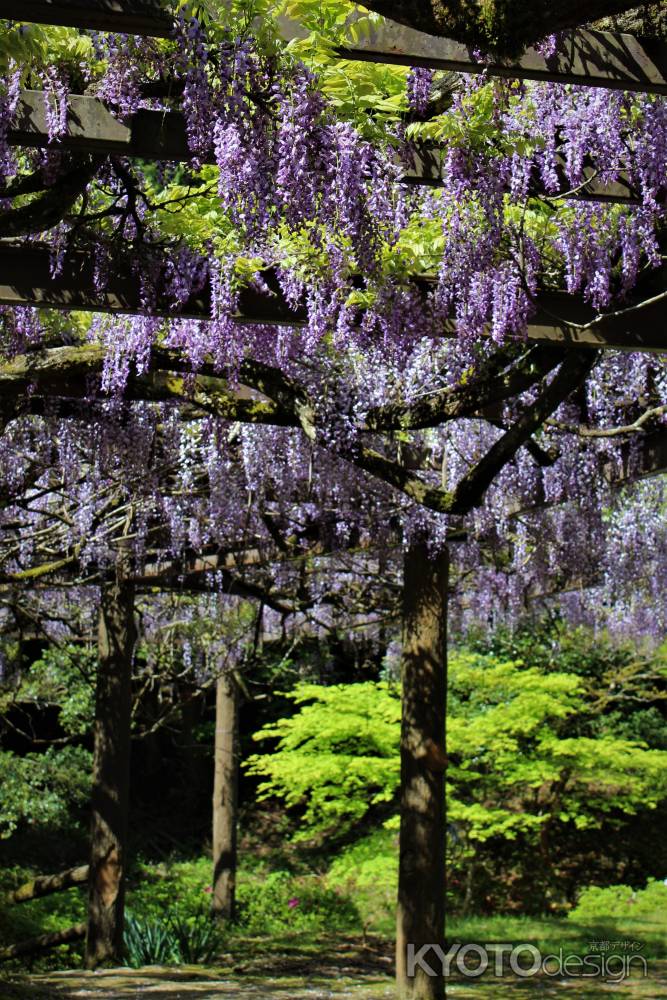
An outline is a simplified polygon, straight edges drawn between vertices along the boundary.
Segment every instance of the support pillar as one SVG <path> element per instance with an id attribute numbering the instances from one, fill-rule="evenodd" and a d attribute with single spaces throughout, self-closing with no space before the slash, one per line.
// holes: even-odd
<path id="1" fill-rule="evenodd" d="M 213 809 L 213 878 L 212 911 L 216 917 L 229 920 L 234 918 L 237 851 L 238 790 L 238 745 L 240 700 L 238 685 L 232 673 L 226 671 L 218 678 L 216 688 L 216 706 Z"/>
<path id="2" fill-rule="evenodd" d="M 426 945 L 444 945 L 445 901 L 445 791 L 444 772 L 446 765 L 446 636 L 448 589 L 448 553 L 431 554 L 425 541 L 413 542 L 405 555 L 404 571 L 401 758 L 400 845 L 397 926 L 397 986 L 399 996 L 405 1000 L 443 1000 L 445 993 L 442 965 L 433 952 L 424 955 L 425 963 L 438 973 L 432 977 L 419 964 L 411 970 L 409 958 Z"/>
<path id="3" fill-rule="evenodd" d="M 136 638 L 134 615 L 134 587 L 123 580 L 116 579 L 103 584 L 99 616 L 98 645 L 99 652 L 96 688 L 89 889 L 85 960 L 86 968 L 93 969 L 105 962 L 121 960 L 123 943 L 127 826 L 128 822 L 132 661 Z"/>

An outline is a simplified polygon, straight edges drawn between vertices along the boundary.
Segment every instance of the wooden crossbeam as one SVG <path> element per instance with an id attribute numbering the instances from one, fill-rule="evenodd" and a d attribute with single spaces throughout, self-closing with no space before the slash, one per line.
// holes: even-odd
<path id="1" fill-rule="evenodd" d="M 335 48 L 340 57 L 352 60 L 426 67 L 469 74 L 485 73 L 490 76 L 525 79 L 667 95 L 667 45 L 659 40 L 637 38 L 633 35 L 580 29 L 562 33 L 552 55 L 545 55 L 530 47 L 518 60 L 505 62 L 484 59 L 476 56 L 463 44 L 449 39 L 430 35 L 388 20 L 365 29 L 361 37 Z M 283 39 L 289 41 L 307 38 L 310 33 L 297 21 L 283 14 L 278 20 Z"/>
<path id="2" fill-rule="evenodd" d="M 383 21 L 354 42 L 337 48 L 340 57 L 348 59 L 423 66 L 465 73 L 486 73 L 491 76 L 514 77 L 667 95 L 667 46 L 659 41 L 639 38 L 626 34 L 581 29 L 562 33 L 553 55 L 544 55 L 531 47 L 515 62 L 484 61 L 471 53 L 467 46 L 449 39 L 429 35 L 391 21 Z M 171 33 L 174 23 L 155 0 L 0 0 L 0 17 L 15 20 L 165 37 Z M 289 40 L 307 37 L 308 33 L 299 22 L 282 14 L 278 20 L 284 39 Z"/>
<path id="3" fill-rule="evenodd" d="M 141 110 L 134 114 L 128 126 L 118 121 L 99 99 L 85 95 L 70 95 L 68 101 L 67 132 L 55 142 L 50 142 L 43 91 L 26 90 L 22 92 L 18 108 L 8 135 L 8 143 L 20 147 L 44 148 L 49 146 L 91 153 L 116 154 L 151 160 L 189 161 L 193 156 L 188 145 L 185 120 L 183 113 Z"/>
<path id="4" fill-rule="evenodd" d="M 90 254 L 78 252 L 68 254 L 59 273 L 53 278 L 48 250 L 38 246 L 27 248 L 0 242 L 0 304 L 16 306 L 31 305 L 57 309 L 194 318 L 205 321 L 211 319 L 211 298 L 208 286 L 193 296 L 180 308 L 175 308 L 165 293 L 158 294 L 148 308 L 141 279 L 142 262 L 138 259 L 134 271 L 119 261 L 113 268 L 107 284 L 102 290 L 95 288 L 95 263 Z M 667 353 L 667 301 L 659 296 L 659 287 L 667 288 L 667 273 L 660 271 L 638 289 L 639 293 L 653 299 L 636 312 L 626 311 L 606 314 L 595 324 L 595 311 L 578 298 L 563 292 L 546 292 L 538 297 L 537 312 L 526 333 L 529 340 L 566 346 Z M 240 323 L 302 325 L 308 320 L 305 306 L 293 310 L 284 298 L 275 272 L 269 269 L 261 274 L 267 290 L 245 287 L 241 292 L 236 318 Z M 454 337 L 458 333 L 454 320 L 444 323 L 441 335 Z"/>
<path id="5" fill-rule="evenodd" d="M 80 28 L 156 37 L 168 37 L 173 33 L 174 19 L 168 15 L 156 0 L 0 0 L 0 18 L 18 21 Z"/>
<path id="6" fill-rule="evenodd" d="M 68 254 L 59 273 L 53 277 L 50 255 L 47 249 L 39 247 L 20 248 L 0 242 L 0 303 L 13 306 L 32 305 L 65 310 L 78 310 L 126 314 L 142 314 L 146 312 L 141 280 L 141 262 L 137 261 L 136 271 L 121 266 L 115 267 L 103 289 L 96 289 L 95 262 L 92 255 L 81 253 Z M 178 312 L 179 316 L 206 319 L 210 314 L 210 291 L 207 287 L 202 293 L 191 297 Z M 163 295 L 158 295 L 150 308 L 151 314 L 159 316 L 171 315 L 174 310 Z"/>
<path id="7" fill-rule="evenodd" d="M 90 254 L 76 252 L 67 254 L 62 267 L 56 275 L 52 275 L 51 259 L 47 247 L 20 247 L 0 241 L 0 304 L 13 306 L 30 305 L 54 309 L 189 318 L 206 321 L 211 319 L 211 293 L 208 284 L 180 307 L 175 308 L 164 291 L 156 295 L 150 306 L 146 305 L 142 274 L 145 263 L 137 257 L 134 270 L 122 261 L 115 262 L 104 288 L 96 288 L 95 261 Z M 284 301 L 275 272 L 267 271 L 262 274 L 267 290 L 260 293 L 249 286 L 241 290 L 237 318 L 240 322 L 300 325 L 307 320 L 306 308 L 294 310 Z"/>
<path id="8" fill-rule="evenodd" d="M 628 443 L 622 451 L 622 466 L 620 471 L 609 470 L 609 476 L 616 483 L 620 484 L 636 478 L 648 478 L 667 473 L 667 429 L 659 429 L 641 437 L 639 441 L 639 449 L 635 447 L 635 438 L 628 439 Z"/>
<path id="9" fill-rule="evenodd" d="M 119 122 L 98 98 L 85 95 L 70 95 L 66 134 L 57 140 L 57 148 L 90 153 L 116 154 L 148 160 L 187 162 L 192 159 L 187 137 L 185 117 L 181 112 L 139 110 L 127 125 Z M 55 145 L 50 140 L 45 108 L 45 95 L 40 91 L 25 90 L 22 94 L 13 124 L 8 133 L 9 144 L 19 147 L 44 148 Z M 414 152 L 401 180 L 409 185 L 441 186 L 445 153 L 443 149 L 421 147 Z M 593 201 L 633 204 L 640 200 L 627 181 L 622 178 L 613 183 L 602 183 L 591 168 L 588 173 L 588 181 L 577 190 L 576 197 Z M 203 158 L 205 162 L 215 162 L 212 152 Z M 536 184 L 535 193 L 540 193 Z"/>
<path id="10" fill-rule="evenodd" d="M 615 182 L 602 182 L 593 166 L 586 166 L 583 171 L 584 179 L 572 192 L 571 197 L 581 200 L 617 204 L 639 204 L 642 200 L 625 175 L 621 174 Z M 447 150 L 442 147 L 429 147 L 422 145 L 415 149 L 410 158 L 410 163 L 401 179 L 402 183 L 410 185 L 439 187 L 443 185 L 443 169 Z M 563 157 L 560 161 L 561 187 L 564 193 L 568 191 L 568 183 L 565 176 Z M 539 196 L 546 193 L 536 178 L 531 185 L 532 193 Z M 556 194 L 552 197 L 560 197 Z"/>

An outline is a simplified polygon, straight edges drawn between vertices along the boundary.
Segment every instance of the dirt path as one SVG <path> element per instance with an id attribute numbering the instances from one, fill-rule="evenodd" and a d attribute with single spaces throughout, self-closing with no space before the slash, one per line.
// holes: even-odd
<path id="1" fill-rule="evenodd" d="M 395 996 L 392 979 L 387 975 L 372 973 L 360 974 L 359 969 L 332 967 L 313 972 L 273 970 L 273 975 L 260 975 L 255 968 L 214 970 L 197 967 L 150 967 L 139 970 L 119 969 L 92 973 L 73 971 L 31 976 L 26 984 L 27 992 L 12 996 L 12 1000 L 84 1000 L 242 1000 L 392 1000 Z M 654 963 L 649 978 L 616 983 L 605 983 L 599 980 L 507 979 L 460 980 L 447 985 L 447 996 L 453 1000 L 576 1000 L 602 1000 L 613 995 L 624 1000 L 654 1000 L 667 997 L 667 962 Z"/>
<path id="2" fill-rule="evenodd" d="M 154 967 L 137 970 L 124 969 L 103 971 L 98 973 L 66 972 L 30 977 L 37 985 L 54 988 L 55 996 L 66 1000 L 82 998 L 93 1000 L 204 1000 L 289 1000 L 297 997 L 306 1000 L 382 1000 L 394 996 L 390 977 L 329 977 L 279 976 L 246 977 L 241 974 L 219 974 L 199 969 Z"/>

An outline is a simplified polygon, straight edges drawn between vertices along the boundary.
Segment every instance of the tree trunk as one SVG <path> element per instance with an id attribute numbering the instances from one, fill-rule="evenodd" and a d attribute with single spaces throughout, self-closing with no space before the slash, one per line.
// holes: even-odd
<path id="1" fill-rule="evenodd" d="M 465 917 L 470 916 L 473 910 L 474 896 L 474 888 L 475 866 L 474 860 L 470 858 L 467 869 L 465 880 L 465 893 L 462 908 L 462 912 Z"/>
<path id="2" fill-rule="evenodd" d="M 212 912 L 217 917 L 229 920 L 234 918 L 237 845 L 238 769 L 239 693 L 237 682 L 231 672 L 225 672 L 217 679 L 214 767 L 213 816 L 213 881 Z"/>
<path id="3" fill-rule="evenodd" d="M 427 945 L 444 945 L 445 897 L 445 801 L 444 772 L 446 765 L 446 643 L 448 568 L 448 551 L 431 557 L 424 541 L 411 544 L 405 558 L 404 574 L 401 758 L 400 849 L 397 926 L 397 987 L 400 996 L 412 1000 L 442 1000 L 445 992 L 442 963 L 432 951 L 424 955 L 424 963 L 415 965 L 414 958 Z M 437 974 L 430 976 L 429 967 Z"/>
<path id="4" fill-rule="evenodd" d="M 91 969 L 108 960 L 119 960 L 122 955 L 129 778 L 132 658 L 136 637 L 134 618 L 134 591 L 132 585 L 119 579 L 102 585 L 98 638 L 99 658 L 96 689 L 88 920 L 86 943 L 86 967 Z"/>

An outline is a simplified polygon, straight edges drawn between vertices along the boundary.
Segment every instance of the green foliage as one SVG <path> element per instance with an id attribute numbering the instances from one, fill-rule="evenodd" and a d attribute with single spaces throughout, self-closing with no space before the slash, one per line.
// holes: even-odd
<path id="1" fill-rule="evenodd" d="M 7 838 L 22 824 L 34 827 L 67 826 L 73 812 L 88 801 L 92 758 L 89 751 L 78 745 L 52 745 L 43 752 L 32 752 L 19 756 L 7 750 L 0 750 L 0 766 L 3 778 L 0 788 L 0 838 Z M 66 738 L 82 737 L 90 731 L 94 716 L 94 682 L 95 654 L 90 650 L 77 644 L 61 647 L 49 647 L 39 659 L 0 690 L 0 714 L 9 715 L 19 706 L 22 710 L 35 710 L 57 709 L 59 723 Z"/>
<path id="2" fill-rule="evenodd" d="M 128 893 L 129 909 L 125 938 L 126 963 L 133 967 L 149 964 L 196 964 L 209 962 L 221 945 L 221 931 L 212 919 L 209 906 L 210 898 L 211 862 L 209 858 L 200 857 L 188 860 L 172 861 L 156 864 L 144 861 L 136 864 L 131 874 Z"/>
<path id="3" fill-rule="evenodd" d="M 31 83 L 31 75 L 41 67 L 56 63 L 76 69 L 82 61 L 93 61 L 93 48 L 91 38 L 73 28 L 50 26 L 16 22 L 9 24 L 3 21 L 0 33 L 0 68 L 4 76 L 12 62 L 22 68 L 24 85 Z"/>
<path id="4" fill-rule="evenodd" d="M 368 34 L 373 24 L 379 21 L 378 15 L 356 9 L 354 18 L 348 0 L 329 0 L 324 4 L 315 0 L 283 0 L 273 6 L 273 15 L 284 13 L 302 25 L 304 37 L 290 42 L 286 48 L 288 54 L 304 62 L 318 77 L 318 87 L 327 97 L 340 117 L 354 122 L 369 138 L 386 139 L 387 124 L 392 121 L 398 121 L 401 113 L 407 109 L 406 88 L 407 69 L 403 67 L 341 60 L 336 49 L 346 39 L 352 42 Z"/>
<path id="5" fill-rule="evenodd" d="M 381 827 L 341 851 L 335 858 L 326 876 L 327 886 L 350 897 L 358 908 L 363 925 L 388 934 L 393 934 L 398 882 L 398 836 L 395 830 Z"/>
<path id="6" fill-rule="evenodd" d="M 8 751 L 0 751 L 0 771 L 2 775 L 0 786 L 0 838 L 8 838 L 22 824 L 33 826 L 60 826 L 70 823 L 70 811 L 87 803 L 89 795 L 92 760 L 90 752 L 81 747 L 67 746 L 62 748 L 49 747 L 44 753 L 32 753 L 19 757 Z"/>
<path id="7" fill-rule="evenodd" d="M 238 876 L 236 933 L 269 935 L 357 929 L 361 923 L 356 907 L 334 886 L 317 876 L 295 874 L 284 869 L 273 870 L 265 863 L 250 865 L 242 863 Z M 212 926 L 209 915 L 212 863 L 208 856 L 195 859 L 152 865 L 144 861 L 133 870 L 128 896 L 129 905 L 137 926 L 141 929 L 148 928 L 141 940 L 161 940 L 156 928 L 169 928 L 171 941 L 177 941 L 178 961 L 201 961 L 186 954 L 200 954 L 220 944 L 219 937 L 209 938 L 205 928 Z M 233 929 L 225 928 L 225 935 Z"/>
<path id="8" fill-rule="evenodd" d="M 30 702 L 39 708 L 55 705 L 59 708 L 59 723 L 67 735 L 78 736 L 89 733 L 94 716 L 94 680 L 96 661 L 95 650 L 73 644 L 62 647 L 49 646 L 40 659 L 34 662 L 23 678 L 20 687 L 20 697 L 22 702 Z"/>
<path id="9" fill-rule="evenodd" d="M 608 733 L 630 740 L 640 741 L 655 749 L 667 749 L 667 718 L 658 706 L 667 699 L 667 646 L 644 652 L 633 643 L 619 644 L 603 634 L 594 634 L 583 628 L 574 628 L 557 617 L 527 622 L 516 630 L 500 628 L 491 635 L 483 634 L 467 638 L 475 651 L 528 662 L 544 672 L 563 671 L 578 675 L 587 711 L 582 711 L 567 725 L 570 733 L 593 736 Z"/>
<path id="10" fill-rule="evenodd" d="M 450 692 L 448 728 L 448 813 L 460 848 L 498 837 L 511 840 L 520 835 L 536 840 L 547 824 L 557 821 L 580 829 L 599 826 L 609 814 L 620 816 L 656 806 L 667 794 L 667 753 L 608 732 L 594 737 L 576 735 L 576 718 L 582 707 L 583 681 L 573 673 L 544 670 L 473 653 L 459 652 L 450 657 Z M 293 696 L 299 712 L 257 732 L 255 739 L 277 741 L 271 752 L 256 754 L 247 762 L 250 773 L 261 777 L 260 797 L 276 796 L 300 811 L 298 839 L 341 835 L 360 823 L 374 808 L 393 802 L 398 785 L 399 696 L 385 683 L 368 683 L 327 688 L 300 684 Z"/>
<path id="11" fill-rule="evenodd" d="M 610 672 L 619 671 L 638 660 L 644 668 L 653 666 L 663 670 L 667 663 L 667 650 L 659 649 L 645 655 L 637 649 L 636 643 L 621 644 L 602 633 L 594 633 L 583 627 L 574 627 L 556 615 L 536 620 L 528 620 L 517 628 L 500 627 L 491 633 L 483 631 L 466 637 L 466 645 L 478 652 L 491 653 L 501 658 L 522 660 L 545 671 L 565 671 L 593 680 L 604 680 Z"/>
<path id="12" fill-rule="evenodd" d="M 210 914 L 200 913 L 194 916 L 188 917 L 177 916 L 170 918 L 169 924 L 179 962 L 185 964 L 205 964 L 211 961 L 220 944 L 221 937 L 220 932 Z"/>
<path id="13" fill-rule="evenodd" d="M 651 878 L 644 889 L 636 890 L 626 885 L 614 885 L 606 887 L 590 886 L 581 891 L 576 907 L 568 914 L 571 920 L 578 921 L 650 918 L 656 913 L 667 914 L 667 884 Z"/>
<path id="14" fill-rule="evenodd" d="M 667 750 L 667 717 L 654 705 L 648 708 L 635 710 L 630 715 L 620 712 L 611 713 L 607 718 L 608 725 L 619 735 L 631 740 L 641 741 L 656 749 Z"/>
<path id="15" fill-rule="evenodd" d="M 238 894 L 239 927 L 250 934 L 275 935 L 317 933 L 327 931 L 347 931 L 359 929 L 360 921 L 358 910 L 351 900 L 330 888 L 317 876 L 296 876 L 285 870 L 267 872 L 260 879 L 257 871 L 251 879 L 241 879 Z"/>
<path id="16" fill-rule="evenodd" d="M 155 864 L 144 861 L 137 863 L 131 874 L 128 898 L 132 913 L 141 922 L 163 921 L 166 913 L 179 920 L 192 918 L 208 906 L 213 862 L 209 858 L 200 857 L 190 860 L 172 861 Z"/>
<path id="17" fill-rule="evenodd" d="M 573 822 L 577 828 L 596 827 L 612 810 L 633 813 L 639 808 L 653 807 L 667 795 L 666 754 L 661 751 L 648 749 L 637 742 L 602 733 L 595 738 L 570 735 L 570 726 L 582 707 L 583 682 L 572 673 L 541 670 L 470 654 L 459 654 L 451 659 L 451 713 L 448 740 L 452 764 L 448 776 L 452 791 L 450 818 L 462 824 L 469 840 L 482 841 L 496 835 L 512 838 L 522 831 L 536 834 L 549 821 Z"/>
<path id="18" fill-rule="evenodd" d="M 295 715 L 263 728 L 254 738 L 261 741 L 279 740 L 276 752 L 252 755 L 247 764 L 249 773 L 263 777 L 258 794 L 260 801 L 276 794 L 290 807 L 304 806 L 301 837 L 306 838 L 325 834 L 332 829 L 342 834 L 361 820 L 371 806 L 392 801 L 399 779 L 398 730 L 400 715 L 400 702 L 387 684 L 338 685 L 326 688 L 312 684 L 299 684 L 290 697 L 302 708 Z"/>
<path id="19" fill-rule="evenodd" d="M 204 964 L 212 960 L 220 943 L 220 935 L 210 915 L 201 913 L 189 918 L 182 917 L 152 918 L 138 918 L 128 911 L 126 915 L 124 935 L 125 963 L 133 969 L 147 965 L 190 964 Z"/>
<path id="20" fill-rule="evenodd" d="M 128 911 L 125 920 L 124 943 L 126 964 L 133 968 L 139 968 L 146 965 L 159 965 L 170 964 L 177 961 L 174 937 L 167 922 L 158 919 L 152 920 L 143 920 L 136 918 Z"/>

